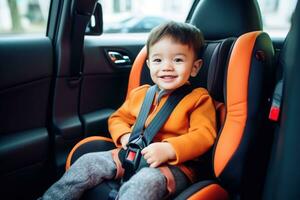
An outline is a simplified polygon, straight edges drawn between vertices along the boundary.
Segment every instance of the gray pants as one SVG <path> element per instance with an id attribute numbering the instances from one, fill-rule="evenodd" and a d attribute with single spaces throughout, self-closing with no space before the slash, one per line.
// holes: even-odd
<path id="1" fill-rule="evenodd" d="M 105 152 L 98 152 L 85 154 L 78 159 L 62 177 L 45 192 L 41 199 L 46 200 L 71 200 L 80 199 L 85 190 L 92 188 L 105 180 L 114 179 L 116 172 L 116 165 L 112 158 L 111 151 Z M 146 167 L 142 169 L 121 186 L 119 193 L 119 200 L 132 199 L 130 200 L 140 199 L 148 200 L 162 199 L 167 192 L 166 179 L 159 169 Z"/>

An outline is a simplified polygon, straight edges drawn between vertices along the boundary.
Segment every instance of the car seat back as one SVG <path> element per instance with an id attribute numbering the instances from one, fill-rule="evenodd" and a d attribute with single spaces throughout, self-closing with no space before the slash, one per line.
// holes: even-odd
<path id="1" fill-rule="evenodd" d="M 254 164 L 248 162 L 250 149 L 256 144 L 258 139 L 263 139 L 263 121 L 267 120 L 269 104 L 268 99 L 271 95 L 271 88 L 268 88 L 269 77 L 273 75 L 272 68 L 274 51 L 271 40 L 267 34 L 259 31 L 245 34 L 238 38 L 232 50 L 228 65 L 225 88 L 226 117 L 225 122 L 215 146 L 214 157 L 214 170 L 215 174 L 229 189 L 234 191 L 239 189 L 242 184 L 243 174 L 250 166 L 255 168 Z"/>
<path id="2" fill-rule="evenodd" d="M 270 37 L 265 33 L 261 31 L 255 31 L 244 34 L 237 38 L 230 53 L 228 64 L 225 73 L 224 92 L 226 112 L 224 124 L 220 130 L 213 151 L 213 169 L 215 178 L 210 180 L 200 182 L 193 185 L 175 199 L 229 199 L 256 199 L 260 197 L 264 174 L 266 169 L 266 162 L 261 151 L 269 151 L 265 147 L 269 140 L 266 123 L 268 123 L 268 113 L 270 106 L 268 99 L 272 93 L 271 81 L 274 79 L 274 69 L 273 65 L 274 51 Z"/>
<path id="3" fill-rule="evenodd" d="M 232 37 L 238 37 L 247 32 L 262 30 L 262 23 L 260 10 L 258 5 L 257 0 L 248 0 L 244 1 L 236 0 L 202 0 L 194 6 L 187 20 L 190 23 L 201 29 L 203 33 L 206 40 L 215 40 L 227 38 Z"/>

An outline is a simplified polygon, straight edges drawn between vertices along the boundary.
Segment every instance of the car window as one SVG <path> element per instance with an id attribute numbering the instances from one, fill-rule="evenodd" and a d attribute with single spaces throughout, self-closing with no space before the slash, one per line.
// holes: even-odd
<path id="1" fill-rule="evenodd" d="M 166 21 L 170 20 L 181 21 L 185 21 L 186 18 L 194 0 L 151 0 L 153 1 L 145 0 L 98 0 L 102 4 L 103 12 L 103 28 L 104 34 L 113 33 L 144 33 L 149 32 L 154 27 Z"/>
<path id="2" fill-rule="evenodd" d="M 48 16 L 49 10 L 50 0 L 0 0 L 0 36 L 9 35 L 26 35 L 35 34 L 46 35 L 47 23 Z"/>
<path id="3" fill-rule="evenodd" d="M 291 24 L 291 17 L 296 5 L 297 1 L 298 0 L 258 0 L 259 5 L 261 10 L 263 23 L 264 31 L 268 32 L 270 36 L 277 37 L 285 37 L 288 32 L 289 29 Z"/>

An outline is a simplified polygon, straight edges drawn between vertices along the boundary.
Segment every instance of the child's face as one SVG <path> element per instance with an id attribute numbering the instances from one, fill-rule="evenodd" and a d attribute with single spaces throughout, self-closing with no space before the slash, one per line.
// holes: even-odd
<path id="1" fill-rule="evenodd" d="M 196 60 L 196 56 L 192 48 L 187 45 L 176 43 L 169 37 L 165 37 L 150 47 L 148 59 L 147 64 L 150 70 L 151 77 L 154 83 L 161 89 L 171 90 L 179 88 L 187 82 L 190 76 L 196 76 L 202 64 L 202 59 Z"/>

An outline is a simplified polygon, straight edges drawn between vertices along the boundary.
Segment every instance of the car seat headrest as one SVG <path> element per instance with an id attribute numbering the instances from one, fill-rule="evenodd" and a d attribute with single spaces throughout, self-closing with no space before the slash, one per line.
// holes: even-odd
<path id="1" fill-rule="evenodd" d="M 235 0 L 202 0 L 195 8 L 194 13 L 189 21 L 192 24 L 199 28 L 203 33 L 205 38 L 209 40 L 211 39 L 213 40 L 226 38 L 231 37 L 238 37 L 244 33 L 258 30 L 262 30 L 262 23 L 260 10 L 256 0 L 249 0 L 245 1 Z"/>
<path id="2" fill-rule="evenodd" d="M 225 71 L 226 71 L 228 58 L 232 45 L 236 38 L 228 38 L 220 40 L 208 41 L 207 40 L 206 45 L 203 50 L 201 58 L 203 59 L 203 65 L 200 71 L 196 77 L 190 77 L 190 81 L 194 87 L 205 87 L 209 92 L 213 99 L 219 102 L 224 102 L 224 96 L 223 91 Z"/>
<path id="3" fill-rule="evenodd" d="M 208 76 L 207 83 L 207 89 L 212 97 L 219 102 L 224 102 L 224 94 L 223 90 L 224 86 L 224 82 L 225 72 L 227 68 L 228 57 L 230 53 L 230 51 L 236 38 L 229 38 L 221 41 L 217 47 L 215 48 L 211 59 L 210 60 L 207 78 Z"/>

